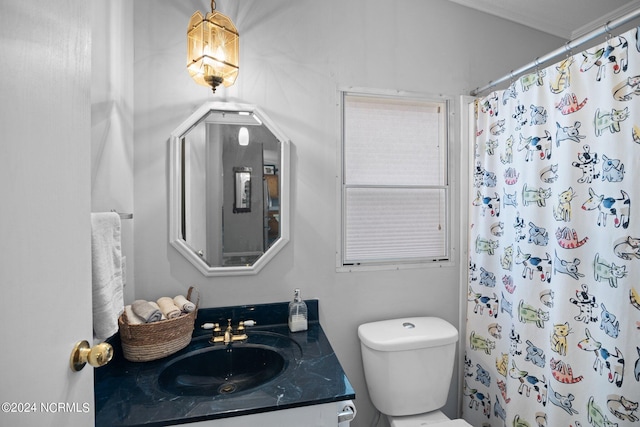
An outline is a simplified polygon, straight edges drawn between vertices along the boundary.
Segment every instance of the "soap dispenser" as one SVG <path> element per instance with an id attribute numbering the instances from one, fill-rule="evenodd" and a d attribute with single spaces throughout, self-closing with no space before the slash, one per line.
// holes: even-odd
<path id="1" fill-rule="evenodd" d="M 290 331 L 293 332 L 304 331 L 308 329 L 308 315 L 306 303 L 301 299 L 300 294 L 300 289 L 294 289 L 294 300 L 289 303 L 289 314 L 288 323 Z"/>

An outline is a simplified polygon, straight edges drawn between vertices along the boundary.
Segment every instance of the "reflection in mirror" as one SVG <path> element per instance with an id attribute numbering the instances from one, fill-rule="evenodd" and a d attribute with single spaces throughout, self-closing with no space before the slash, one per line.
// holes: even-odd
<path id="1" fill-rule="evenodd" d="M 289 141 L 260 109 L 252 105 L 220 102 L 204 104 L 172 133 L 170 156 L 170 241 L 173 246 L 206 275 L 255 274 L 279 251 L 289 238 L 288 212 L 288 183 Z"/>
<path id="2" fill-rule="evenodd" d="M 235 194 L 233 213 L 251 212 L 251 172 L 252 168 L 248 167 L 234 167 L 235 183 L 234 181 Z M 240 129 L 246 129 L 245 127 Z"/>

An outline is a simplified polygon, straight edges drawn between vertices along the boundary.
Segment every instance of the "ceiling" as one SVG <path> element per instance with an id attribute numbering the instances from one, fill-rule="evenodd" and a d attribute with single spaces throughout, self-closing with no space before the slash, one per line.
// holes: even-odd
<path id="1" fill-rule="evenodd" d="M 569 40 L 579 37 L 627 13 L 640 7 L 640 0 L 501 0 L 450 0 L 450 1 L 537 29 L 544 32 Z"/>

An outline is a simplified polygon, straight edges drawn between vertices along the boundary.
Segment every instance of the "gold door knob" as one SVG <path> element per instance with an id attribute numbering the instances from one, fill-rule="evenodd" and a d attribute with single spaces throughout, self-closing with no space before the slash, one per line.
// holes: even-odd
<path id="1" fill-rule="evenodd" d="M 102 343 L 98 344 L 93 347 L 90 347 L 88 341 L 84 340 L 76 343 L 70 357 L 70 369 L 75 372 L 82 370 L 87 363 L 94 367 L 100 367 L 106 365 L 113 357 L 113 347 L 107 343 Z"/>

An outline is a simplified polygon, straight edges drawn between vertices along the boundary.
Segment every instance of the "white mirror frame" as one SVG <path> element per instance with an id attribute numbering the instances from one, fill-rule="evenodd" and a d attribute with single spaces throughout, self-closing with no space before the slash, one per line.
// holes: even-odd
<path id="1" fill-rule="evenodd" d="M 229 102 L 208 102 L 201 106 L 171 133 L 169 145 L 169 239 L 171 244 L 205 276 L 220 276 L 251 275 L 256 274 L 289 242 L 290 218 L 289 208 L 290 196 L 290 141 L 262 110 L 255 105 Z M 180 205 L 182 194 L 180 179 L 180 139 L 195 125 L 212 110 L 234 112 L 248 112 L 255 113 L 280 142 L 281 162 L 279 174 L 280 208 L 279 238 L 250 266 L 242 266 L 212 267 L 199 256 L 180 236 L 180 225 L 182 221 Z"/>

